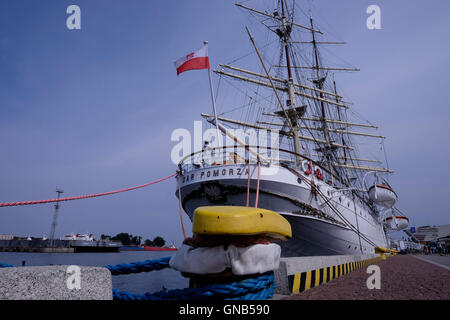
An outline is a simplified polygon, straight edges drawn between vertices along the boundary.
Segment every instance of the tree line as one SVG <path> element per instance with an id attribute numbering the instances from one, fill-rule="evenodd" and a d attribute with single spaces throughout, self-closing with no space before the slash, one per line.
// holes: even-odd
<path id="1" fill-rule="evenodd" d="M 161 247 L 165 245 L 166 241 L 160 236 L 156 236 L 153 240 L 147 239 L 142 243 L 142 237 L 140 236 L 133 236 L 132 234 L 124 233 L 120 233 L 114 236 L 106 235 L 102 234 L 101 236 L 101 240 L 104 241 L 109 241 L 107 240 L 115 241 L 119 241 L 124 245 L 138 245 L 138 246 L 142 244 L 146 246 L 150 246 Z"/>

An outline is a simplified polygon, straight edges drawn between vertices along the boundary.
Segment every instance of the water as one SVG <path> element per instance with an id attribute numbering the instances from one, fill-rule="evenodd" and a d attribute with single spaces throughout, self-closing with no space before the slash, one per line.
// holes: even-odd
<path id="1" fill-rule="evenodd" d="M 148 260 L 159 259 L 165 257 L 174 255 L 176 252 L 127 251 L 129 252 L 109 253 L 35 253 L 13 252 L 0 252 L 0 263 L 5 263 L 18 266 L 22 266 L 22 261 L 26 261 L 26 266 L 63 265 L 96 266 L 114 265 Z M 169 290 L 186 288 L 189 284 L 189 280 L 183 277 L 179 272 L 169 268 L 161 270 L 127 275 L 112 276 L 112 284 L 114 289 L 132 292 L 141 294 L 147 292 L 151 293 L 163 290 L 163 287 Z"/>

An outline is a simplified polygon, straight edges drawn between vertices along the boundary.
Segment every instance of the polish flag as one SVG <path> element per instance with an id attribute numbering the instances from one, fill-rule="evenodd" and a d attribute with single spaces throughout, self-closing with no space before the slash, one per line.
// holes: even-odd
<path id="1" fill-rule="evenodd" d="M 185 56 L 180 58 L 174 62 L 175 67 L 177 71 L 177 75 L 185 71 L 191 70 L 206 69 L 210 69 L 208 53 L 208 47 L 206 43 L 202 48 Z"/>

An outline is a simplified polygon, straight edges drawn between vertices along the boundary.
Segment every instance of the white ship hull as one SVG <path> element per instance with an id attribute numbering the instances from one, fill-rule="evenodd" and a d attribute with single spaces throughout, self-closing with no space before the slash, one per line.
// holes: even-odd
<path id="1" fill-rule="evenodd" d="M 337 192 L 333 187 L 311 175 L 300 174 L 306 179 L 313 182 L 326 197 L 326 201 L 322 196 L 313 194 L 310 186 L 286 168 L 273 165 L 271 167 L 261 166 L 260 183 L 258 207 L 275 211 L 281 214 L 291 223 L 293 238 L 289 241 L 280 243 L 283 256 L 343 255 L 347 254 L 374 253 L 374 246 L 387 247 L 388 241 L 382 225 L 369 213 L 369 209 L 358 199 L 354 200 L 350 192 Z M 181 195 L 183 207 L 187 214 L 192 219 L 194 211 L 198 206 L 215 205 L 228 205 L 245 206 L 247 197 L 248 165 L 244 164 L 231 164 L 195 169 L 184 173 L 181 177 Z M 255 205 L 258 169 L 257 165 L 250 165 L 250 207 Z M 348 226 L 349 222 L 360 233 L 362 237 Z"/>

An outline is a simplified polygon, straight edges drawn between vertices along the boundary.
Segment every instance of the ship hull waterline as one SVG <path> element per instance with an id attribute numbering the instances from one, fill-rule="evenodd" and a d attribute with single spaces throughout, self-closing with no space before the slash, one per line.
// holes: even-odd
<path id="1" fill-rule="evenodd" d="M 291 240 L 278 243 L 282 246 L 282 257 L 298 256 L 345 255 L 365 254 L 374 253 L 374 246 L 387 247 L 387 237 L 381 223 L 371 216 L 358 200 L 354 201 L 347 195 L 341 194 L 337 197 L 331 192 L 333 189 L 324 182 L 318 180 L 312 175 L 304 177 L 314 182 L 323 193 L 332 195 L 328 198 L 330 204 L 349 222 L 359 230 L 365 237 L 362 237 L 348 226 L 342 220 L 325 202 L 321 196 L 313 193 L 310 187 L 284 168 L 279 167 L 275 174 L 266 168 L 261 167 L 258 207 L 278 212 L 290 222 L 293 236 Z M 248 165 L 222 165 L 214 167 L 193 170 L 185 173 L 181 178 L 181 194 L 183 209 L 192 221 L 195 209 L 200 206 L 222 205 L 245 206 L 247 199 Z M 249 206 L 255 206 L 257 179 L 257 165 L 250 165 L 250 196 Z M 371 243 L 365 241 L 366 236 Z"/>

